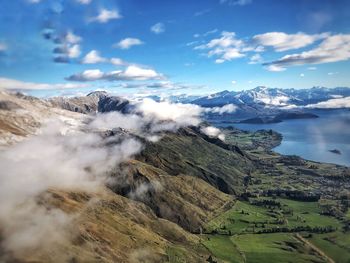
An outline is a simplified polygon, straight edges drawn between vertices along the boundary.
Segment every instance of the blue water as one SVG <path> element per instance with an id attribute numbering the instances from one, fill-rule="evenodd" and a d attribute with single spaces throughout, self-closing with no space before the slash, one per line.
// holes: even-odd
<path id="1" fill-rule="evenodd" d="M 297 155 L 309 160 L 332 163 L 343 165 L 350 166 L 350 110 L 314 110 L 313 113 L 317 114 L 320 117 L 316 119 L 310 119 L 288 120 L 280 123 L 266 124 L 235 124 L 234 126 L 244 130 L 255 131 L 261 129 L 272 129 L 282 134 L 283 138 L 281 145 L 273 149 L 278 153 L 288 155 Z M 333 149 L 337 149 L 340 150 L 341 154 L 335 154 L 328 151 Z"/>

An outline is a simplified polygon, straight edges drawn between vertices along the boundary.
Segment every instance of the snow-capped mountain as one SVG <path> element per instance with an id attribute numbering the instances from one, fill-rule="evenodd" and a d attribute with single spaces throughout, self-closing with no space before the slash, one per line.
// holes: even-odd
<path id="1" fill-rule="evenodd" d="M 269 108 L 284 108 L 302 106 L 306 106 L 311 104 L 315 104 L 333 99 L 337 99 L 341 98 L 350 97 L 350 88 L 340 87 L 331 89 L 322 87 L 314 87 L 310 89 L 287 89 L 271 88 L 260 86 L 253 89 L 236 92 L 237 91 L 227 91 L 227 90 L 194 100 L 192 103 L 205 107 L 222 106 L 228 104 L 233 104 L 239 106 L 249 106 L 255 108 L 260 107 Z"/>

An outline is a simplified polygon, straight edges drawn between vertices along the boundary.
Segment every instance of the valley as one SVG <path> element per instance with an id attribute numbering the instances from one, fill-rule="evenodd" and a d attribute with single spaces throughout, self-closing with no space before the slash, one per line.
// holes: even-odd
<path id="1" fill-rule="evenodd" d="M 105 171 L 107 180 L 93 189 L 81 187 L 79 183 L 69 187 L 55 184 L 41 190 L 35 197 L 34 213 L 45 210 L 45 217 L 53 210 L 73 219 L 56 229 L 66 235 L 59 239 L 46 239 L 46 245 L 33 243 L 18 251 L 8 240 L 8 236 L 26 234 L 25 224 L 17 233 L 13 225 L 19 219 L 9 221 L 1 214 L 0 229 L 3 255 L 10 262 L 56 262 L 62 259 L 69 262 L 279 262 L 347 262 L 350 221 L 348 209 L 350 205 L 350 167 L 309 161 L 296 156 L 283 156 L 271 150 L 281 143 L 282 135 L 272 130 L 262 130 L 254 132 L 243 131 L 233 127 L 221 128 L 221 134 L 225 137 L 224 141 L 215 136 L 205 134 L 202 128 L 209 125 L 203 122 L 198 125 L 187 125 L 173 130 L 154 132 L 160 139 L 149 139 L 133 127 L 91 130 L 103 137 L 102 144 L 118 147 L 119 143 L 132 139 L 142 142 L 141 151 L 119 163 L 115 163 Z M 1 100 L 10 105 L 20 105 L 21 110 L 0 109 L 2 122 L 1 133 L 4 139 L 2 147 L 4 151 L 11 145 L 21 145 L 41 135 L 35 132 L 44 122 L 44 116 L 63 119 L 71 130 L 78 128 L 83 132 L 85 126 L 93 128 L 90 124 L 94 109 L 103 109 L 104 114 L 119 112 L 116 117 L 128 116 L 130 122 L 136 117 L 127 112 L 140 106 L 103 93 L 91 94 L 87 97 L 59 100 L 55 99 L 55 103 L 17 94 L 1 93 Z M 148 129 L 163 127 L 164 122 L 146 124 Z M 93 166 L 84 168 L 85 173 L 98 168 Z M 83 176 L 81 183 L 87 183 Z M 35 112 L 46 112 L 39 115 Z"/>

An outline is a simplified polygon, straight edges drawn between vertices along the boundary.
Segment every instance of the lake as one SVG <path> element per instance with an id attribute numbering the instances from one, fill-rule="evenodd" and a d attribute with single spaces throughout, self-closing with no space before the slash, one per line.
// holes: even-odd
<path id="1" fill-rule="evenodd" d="M 234 124 L 233 126 L 244 130 L 255 131 L 261 129 L 272 129 L 282 134 L 283 138 L 281 145 L 275 148 L 274 151 L 286 155 L 297 155 L 309 160 L 332 163 L 343 165 L 350 166 L 350 110 L 339 109 L 341 110 L 315 110 L 311 111 L 320 117 L 316 119 L 309 119 L 287 120 L 280 123 L 266 124 Z M 335 149 L 339 150 L 342 154 L 336 154 L 329 151 Z"/>

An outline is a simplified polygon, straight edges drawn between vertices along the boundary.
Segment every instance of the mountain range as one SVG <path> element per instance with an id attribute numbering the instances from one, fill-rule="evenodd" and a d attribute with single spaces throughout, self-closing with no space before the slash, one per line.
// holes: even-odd
<path id="1" fill-rule="evenodd" d="M 213 107 L 222 106 L 226 104 L 243 105 L 253 106 L 256 105 L 262 105 L 268 107 L 276 107 L 297 106 L 306 106 L 328 101 L 334 99 L 338 99 L 348 97 L 350 97 L 350 88 L 341 87 L 332 89 L 321 87 L 314 87 L 310 89 L 285 89 L 271 88 L 260 86 L 250 90 L 236 91 L 227 91 L 227 90 L 196 99 L 190 102 L 205 107 Z"/>
<path id="2" fill-rule="evenodd" d="M 332 237 L 332 246 L 346 256 L 350 255 L 340 242 L 347 236 L 341 229 L 350 225 L 346 218 L 346 192 L 350 185 L 350 170 L 346 167 L 309 161 L 295 156 L 282 156 L 270 150 L 281 142 L 281 135 L 272 131 L 244 132 L 231 127 L 221 130 L 189 118 L 198 107 L 172 104 L 139 104 L 102 92 L 96 92 L 80 97 L 68 98 L 58 97 L 45 100 L 17 93 L 0 92 L 1 177 L 0 238 L 0 259 L 7 262 L 258 262 L 253 260 L 255 245 L 246 250 L 239 238 L 248 238 L 248 245 L 258 239 L 271 240 L 274 250 L 264 252 L 271 262 L 282 262 L 279 257 L 295 258 L 296 262 L 329 262 L 328 256 L 320 249 L 315 249 L 305 238 L 329 233 Z M 303 237 L 292 233 L 305 230 Z M 58 119 L 61 124 L 51 122 Z M 266 241 L 259 246 L 270 243 Z"/>

